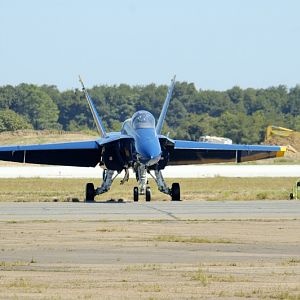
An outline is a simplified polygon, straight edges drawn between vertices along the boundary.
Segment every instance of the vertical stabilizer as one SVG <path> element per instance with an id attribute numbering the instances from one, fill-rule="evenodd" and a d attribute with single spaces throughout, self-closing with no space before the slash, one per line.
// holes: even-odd
<path id="1" fill-rule="evenodd" d="M 161 134 L 161 133 L 168 108 L 173 91 L 175 85 L 175 81 L 176 75 L 174 75 L 173 80 L 172 78 L 171 83 L 168 89 L 167 95 L 165 101 L 159 118 L 157 123 L 156 130 L 157 134 Z"/>
<path id="2" fill-rule="evenodd" d="M 98 114 L 93 102 L 90 96 L 85 88 L 84 84 L 80 76 L 79 75 L 79 80 L 82 86 L 82 90 L 84 93 L 89 105 L 89 107 L 92 113 L 97 129 L 101 137 L 106 137 L 106 132 L 101 120 L 101 119 Z"/>

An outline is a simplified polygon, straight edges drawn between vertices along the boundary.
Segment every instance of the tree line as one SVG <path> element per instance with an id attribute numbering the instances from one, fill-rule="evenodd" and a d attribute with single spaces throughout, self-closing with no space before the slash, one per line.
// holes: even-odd
<path id="1" fill-rule="evenodd" d="M 182 139 L 198 140 L 201 135 L 214 135 L 227 137 L 238 143 L 258 143 L 263 141 L 267 125 L 281 126 L 300 131 L 300 85 L 289 89 L 283 85 L 262 89 L 249 88 L 245 89 L 236 86 L 226 91 L 197 90 L 193 83 L 177 82 L 169 108 L 163 132 L 173 138 Z M 40 86 L 22 83 L 16 86 L 7 85 L 0 87 L 0 132 L 22 129 L 35 129 L 39 130 L 52 129 L 71 131 L 88 130 L 95 130 L 95 125 L 82 91 L 77 89 L 73 90 L 59 91 L 55 85 L 44 85 Z M 135 111 L 143 109 L 150 111 L 158 119 L 167 91 L 167 86 L 151 84 L 144 86 L 131 86 L 124 84 L 111 86 L 105 85 L 95 86 L 88 90 L 91 96 L 107 130 L 112 131 L 119 131 L 124 120 L 132 116 Z"/>

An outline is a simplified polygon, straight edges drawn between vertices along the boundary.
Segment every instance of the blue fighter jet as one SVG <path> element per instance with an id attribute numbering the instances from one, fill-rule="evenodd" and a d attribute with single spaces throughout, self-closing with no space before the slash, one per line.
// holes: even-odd
<path id="1" fill-rule="evenodd" d="M 168 187 L 162 175 L 162 171 L 166 166 L 215 163 L 224 162 L 242 162 L 284 156 L 285 147 L 256 145 L 222 144 L 192 141 L 175 140 L 161 134 L 165 118 L 175 84 L 175 75 L 168 89 L 167 95 L 161 113 L 157 122 L 152 114 L 145 110 L 136 111 L 131 118 L 124 121 L 121 132 L 112 132 L 108 133 L 105 129 L 92 100 L 85 87 L 83 81 L 79 78 L 84 93 L 88 103 L 100 136 L 97 140 L 64 143 L 18 146 L 6 146 L 0 147 L 0 160 L 24 163 L 88 167 L 94 167 L 98 165 L 104 169 L 102 184 L 95 189 L 93 183 L 86 183 L 86 201 L 94 201 L 95 196 L 107 192 L 116 176 L 124 170 L 125 174 L 121 182 L 123 185 L 129 178 L 129 168 L 133 169 L 138 183 L 133 190 L 133 201 L 138 201 L 140 195 L 145 195 L 146 201 L 151 201 L 151 191 L 148 185 L 147 175 L 152 176 L 161 192 L 170 195 L 173 201 L 180 200 L 180 183 L 173 183 L 171 187 Z"/>

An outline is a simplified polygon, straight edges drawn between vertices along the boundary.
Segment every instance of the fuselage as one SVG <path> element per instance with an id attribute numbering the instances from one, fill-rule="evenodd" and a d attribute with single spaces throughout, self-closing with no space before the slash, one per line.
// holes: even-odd
<path id="1" fill-rule="evenodd" d="M 126 120 L 123 124 L 121 131 L 122 134 L 125 134 L 133 138 L 134 142 L 135 149 L 137 156 L 138 162 L 147 166 L 151 166 L 155 164 L 160 160 L 161 156 L 161 148 L 155 126 L 155 118 L 150 112 L 143 110 L 136 112 L 131 118 Z"/>

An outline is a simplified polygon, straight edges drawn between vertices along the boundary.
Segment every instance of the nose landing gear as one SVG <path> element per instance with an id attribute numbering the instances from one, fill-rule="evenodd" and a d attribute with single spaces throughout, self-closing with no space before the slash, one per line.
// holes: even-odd
<path id="1" fill-rule="evenodd" d="M 147 187 L 146 190 L 146 202 L 150 202 L 151 200 L 151 191 L 150 187 Z"/>
<path id="2" fill-rule="evenodd" d="M 136 203 L 139 199 L 139 195 L 145 195 L 146 201 L 147 202 L 151 201 L 151 191 L 150 187 L 147 187 L 147 170 L 145 166 L 146 165 L 140 165 L 135 169 L 136 175 L 136 177 L 139 185 L 138 187 L 134 187 L 133 192 L 134 203 L 135 201 Z"/>
<path id="3" fill-rule="evenodd" d="M 146 200 L 147 202 L 151 201 L 151 192 L 150 187 L 147 187 L 147 173 L 149 173 L 155 181 L 158 187 L 159 191 L 160 191 L 171 196 L 172 201 L 180 201 L 181 196 L 180 193 L 180 187 L 179 183 L 173 183 L 171 188 L 169 188 L 164 180 L 164 179 L 160 170 L 155 170 L 155 174 L 154 175 L 148 170 L 142 165 L 141 165 L 137 167 L 136 171 L 136 175 L 139 186 L 134 188 L 133 193 L 133 197 L 135 202 L 137 202 L 139 198 L 139 195 L 144 195 L 146 196 Z"/>
<path id="4" fill-rule="evenodd" d="M 133 192 L 133 194 L 134 202 L 138 202 L 139 198 L 139 194 L 138 187 L 134 187 Z"/>
<path id="5" fill-rule="evenodd" d="M 133 192 L 133 196 L 134 202 L 138 202 L 139 198 L 139 195 L 145 195 L 145 198 L 146 202 L 150 202 L 151 200 L 151 191 L 150 187 L 146 187 L 144 194 L 143 192 L 139 193 L 139 189 L 138 187 L 134 187 Z"/>

